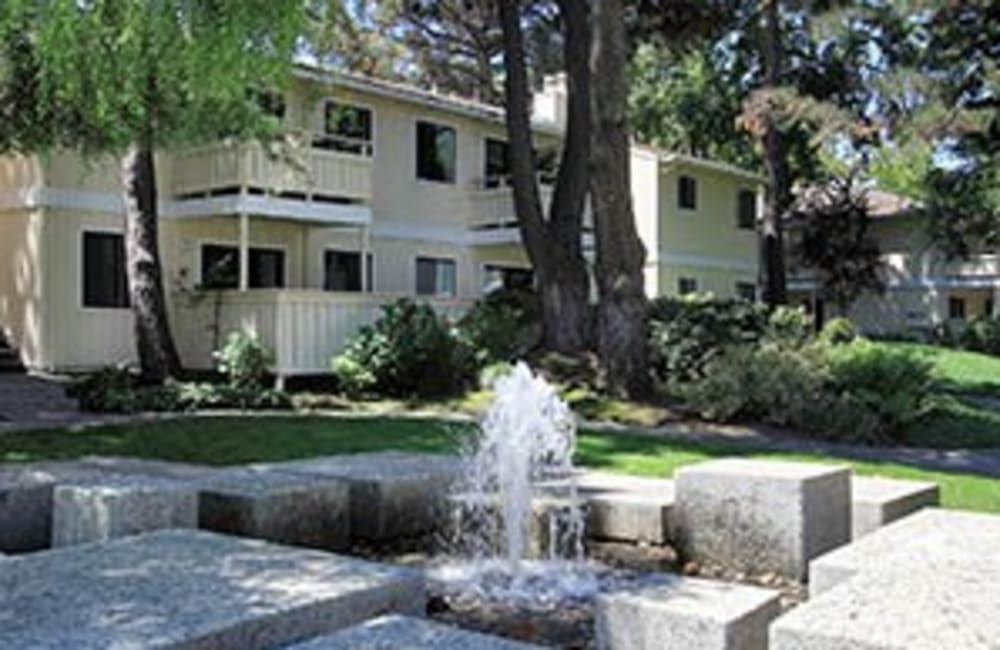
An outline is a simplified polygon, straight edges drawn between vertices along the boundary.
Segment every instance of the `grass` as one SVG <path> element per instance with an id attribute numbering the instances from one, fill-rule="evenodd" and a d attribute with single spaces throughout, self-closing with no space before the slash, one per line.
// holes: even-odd
<path id="1" fill-rule="evenodd" d="M 469 431 L 471 425 L 399 418 L 335 418 L 302 416 L 256 417 L 247 416 L 168 420 L 74 430 L 14 433 L 0 436 L 0 462 L 20 462 L 50 459 L 69 459 L 91 454 L 131 456 L 222 465 L 261 461 L 273 461 L 332 454 L 391 449 L 430 452 L 455 450 Z M 936 481 L 941 485 L 943 505 L 947 507 L 1000 513 L 1000 480 L 963 474 L 928 471 L 898 464 L 859 462 L 831 456 L 756 451 L 737 444 L 711 444 L 669 441 L 642 436 L 582 431 L 578 443 L 578 461 L 584 465 L 609 471 L 650 476 L 670 476 L 678 466 L 722 456 L 737 455 L 817 462 L 837 462 L 851 464 L 858 473 Z"/>
<path id="2" fill-rule="evenodd" d="M 993 394 L 1000 396 L 1000 357 L 974 352 L 918 343 L 884 342 L 883 345 L 905 350 L 916 356 L 929 362 L 933 365 L 936 380 L 940 388 L 951 391 L 966 393 Z"/>

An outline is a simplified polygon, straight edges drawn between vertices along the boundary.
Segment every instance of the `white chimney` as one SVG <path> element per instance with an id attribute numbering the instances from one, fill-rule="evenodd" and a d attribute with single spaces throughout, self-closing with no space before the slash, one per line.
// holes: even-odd
<path id="1" fill-rule="evenodd" d="M 543 80 L 543 87 L 541 91 L 535 93 L 533 100 L 533 113 L 536 120 L 555 124 L 564 130 L 566 125 L 567 109 L 567 78 L 565 73 L 546 75 Z"/>

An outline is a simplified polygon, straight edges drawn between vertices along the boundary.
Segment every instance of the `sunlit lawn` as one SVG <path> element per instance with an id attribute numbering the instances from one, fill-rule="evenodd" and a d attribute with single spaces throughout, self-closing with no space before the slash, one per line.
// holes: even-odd
<path id="1" fill-rule="evenodd" d="M 222 465 L 388 449 L 431 452 L 454 450 L 468 434 L 472 425 L 398 418 L 336 418 L 301 416 L 255 417 L 248 416 L 166 420 L 96 428 L 17 433 L 0 436 L 0 462 L 13 462 L 74 458 L 90 454 L 131 456 Z M 1000 512 L 1000 480 L 954 473 L 932 472 L 897 464 L 861 462 L 829 456 L 754 451 L 738 444 L 715 444 L 675 442 L 643 436 L 582 431 L 578 443 L 578 461 L 584 465 L 616 472 L 653 476 L 670 476 L 678 466 L 725 455 L 742 455 L 813 461 L 848 463 L 859 473 L 930 480 L 940 483 L 945 507 Z"/>

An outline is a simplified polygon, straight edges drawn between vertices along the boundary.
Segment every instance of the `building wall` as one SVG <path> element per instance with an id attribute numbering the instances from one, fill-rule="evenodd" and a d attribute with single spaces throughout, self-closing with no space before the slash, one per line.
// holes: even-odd
<path id="1" fill-rule="evenodd" d="M 721 298 L 735 296 L 737 282 L 757 283 L 758 270 L 758 243 L 756 231 L 739 229 L 737 225 L 737 201 L 740 190 L 757 191 L 753 183 L 740 177 L 686 164 L 661 167 L 659 178 L 657 273 L 657 295 L 677 295 L 679 277 L 690 277 L 696 280 L 699 292 L 709 291 Z M 697 183 L 696 210 L 678 208 L 678 179 L 682 176 L 694 177 Z"/>
<path id="2" fill-rule="evenodd" d="M 0 211 L 0 327 L 8 341 L 21 351 L 23 362 L 32 366 L 42 366 L 46 361 L 46 351 L 44 331 L 42 257 L 44 244 L 43 214 L 36 209 L 6 212 Z"/>

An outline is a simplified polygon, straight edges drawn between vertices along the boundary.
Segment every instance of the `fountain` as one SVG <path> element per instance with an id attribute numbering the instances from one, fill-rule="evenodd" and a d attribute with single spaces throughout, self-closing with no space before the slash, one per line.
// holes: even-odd
<path id="1" fill-rule="evenodd" d="M 451 500 L 453 553 L 429 574 L 432 586 L 451 606 L 481 609 L 499 605 L 540 613 L 586 604 L 611 584 L 626 579 L 619 573 L 584 557 L 585 512 L 577 491 L 572 459 L 577 433 L 574 416 L 552 386 L 534 374 L 525 363 L 519 363 L 493 384 L 495 397 L 480 426 L 480 433 L 465 450 L 466 476 Z"/>

